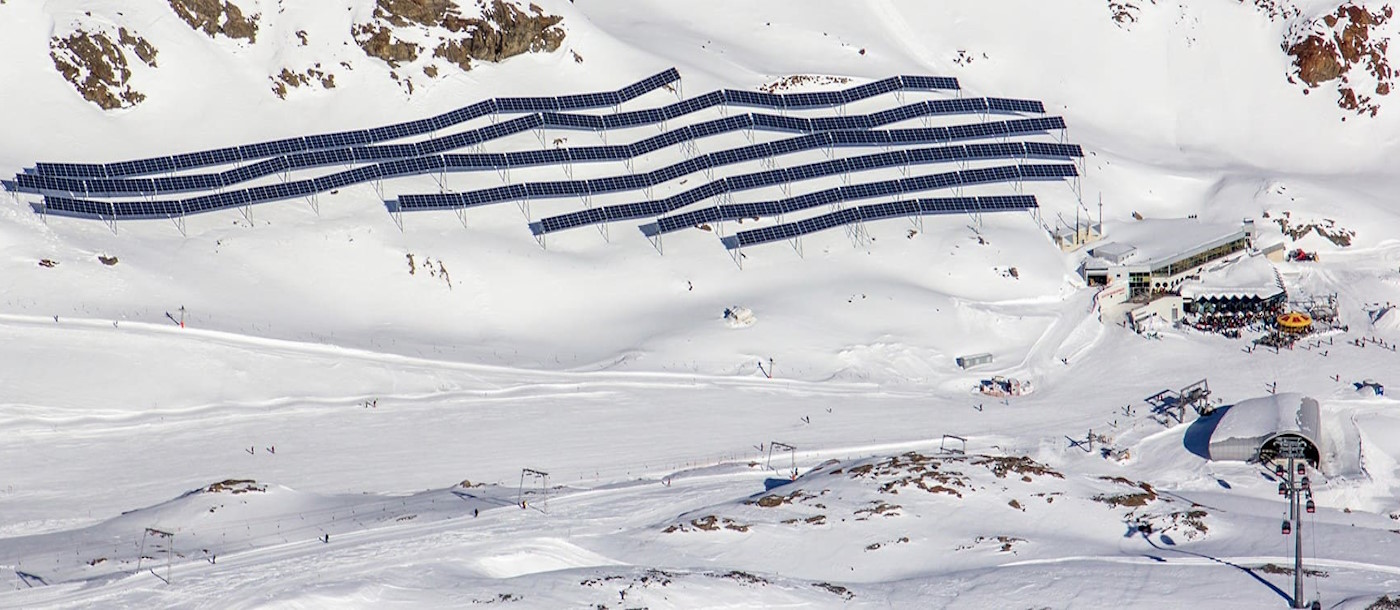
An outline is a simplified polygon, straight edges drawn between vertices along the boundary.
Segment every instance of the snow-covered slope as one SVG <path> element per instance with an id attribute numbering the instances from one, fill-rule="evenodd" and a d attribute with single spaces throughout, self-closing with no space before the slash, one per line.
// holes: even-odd
<path id="1" fill-rule="evenodd" d="M 317 210 L 296 201 L 189 217 L 183 234 L 169 221 L 98 222 L 35 216 L 23 198 L 0 198 L 0 606 L 451 606 L 490 603 L 519 607 L 1278 607 L 1292 583 L 1269 564 L 1289 564 L 1275 480 L 1253 465 L 1206 461 L 1195 451 L 1200 431 L 1150 411 L 1143 398 L 1208 376 L 1216 396 L 1232 402 L 1282 390 L 1315 396 L 1354 468 L 1315 485 L 1319 511 L 1307 526 L 1310 584 L 1330 607 L 1363 607 L 1395 588 L 1397 421 L 1393 400 L 1356 393 L 1353 382 L 1396 380 L 1400 356 L 1361 337 L 1400 342 L 1394 314 L 1368 314 L 1400 301 L 1400 244 L 1392 236 L 1400 114 L 1383 95 L 1375 117 L 1337 107 L 1338 79 L 1307 89 L 1283 46 L 1339 6 L 1336 2 L 1136 1 L 1126 22 L 1104 1 L 774 3 L 538 2 L 565 33 L 559 48 L 461 68 L 425 55 L 396 67 L 365 53 L 351 31 L 375 18 L 373 0 L 233 1 L 259 24 L 255 41 L 194 30 L 164 2 L 0 2 L 0 176 L 42 161 L 107 162 L 392 123 L 434 115 L 487 98 L 610 90 L 674 65 L 687 98 L 718 87 L 754 89 L 800 73 L 866 81 L 904 73 L 957 76 L 966 95 L 1042 99 L 1086 152 L 1080 214 L 1103 214 L 1108 235 L 1138 216 L 1316 226 L 1287 245 L 1321 251 L 1320 262 L 1279 265 L 1291 295 L 1338 293 L 1347 330 L 1308 350 L 1242 352 L 1243 342 L 1171 329 L 1152 342 L 1098 318 L 1076 269 L 1082 255 L 1061 252 L 1031 215 L 870 222 L 866 241 L 835 230 L 805 237 L 800 253 L 781 243 L 746 249 L 741 270 L 708 230 L 667 235 L 662 256 L 629 222 L 551 235 L 542 250 L 514 205 L 405 215 L 400 229 L 369 184 L 321 196 Z M 159 49 L 152 67 L 128 50 L 129 85 L 146 99 L 111 111 L 84 100 L 49 58 L 50 38 L 123 29 Z M 1029 183 L 1046 222 L 1073 221 L 1081 197 L 1063 183 Z M 999 403 L 971 389 L 993 373 L 1033 380 L 1036 393 Z M 281 71 L 333 73 L 335 82 L 273 91 Z M 173 556 L 150 551 L 139 548 L 146 527 L 175 533 Z M 387 181 L 386 195 L 438 190 L 430 178 Z M 499 185 L 495 174 L 448 177 L 456 191 Z M 982 351 L 996 354 L 993 365 L 962 372 L 953 359 Z M 533 217 L 582 209 L 579 201 L 535 202 Z M 726 325 L 721 312 L 738 305 L 754 313 L 752 326 Z M 563 179 L 558 167 L 515 171 L 511 180 Z M 702 142 L 705 153 L 748 143 L 736 132 Z M 451 29 L 403 26 L 424 47 Z M 939 453 L 945 433 L 966 438 L 966 454 Z M 675 100 L 661 90 L 633 102 L 639 109 Z M 610 143 L 655 135 L 652 127 L 610 135 Z M 887 109 L 890 98 L 853 104 L 850 113 Z M 645 169 L 680 158 L 670 151 L 638 160 Z M 228 479 L 266 491 L 210 490 Z M 579 165 L 584 179 L 626 171 Z M 577 145 L 599 140 L 582 132 L 561 134 Z M 1389 37 L 1389 22 L 1370 29 L 1372 42 Z M 525 133 L 501 147 L 539 146 Z M 848 87 L 813 81 L 791 91 Z M 1360 66 L 1346 83 L 1369 88 Z M 1095 436 L 1092 453 L 1069 442 Z"/>

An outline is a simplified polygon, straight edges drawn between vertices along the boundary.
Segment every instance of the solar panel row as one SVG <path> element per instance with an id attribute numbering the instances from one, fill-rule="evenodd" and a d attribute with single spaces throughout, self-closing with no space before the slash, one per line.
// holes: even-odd
<path id="1" fill-rule="evenodd" d="M 882 168 L 952 161 L 1028 157 L 1026 143 L 1009 142 L 901 150 L 826 161 L 726 178 L 680 193 L 664 200 L 674 210 L 713 195 L 708 189 L 720 188 L 719 192 L 730 192 L 801 181 L 824 176 Z M 654 186 L 690 173 L 752 159 L 767 157 L 772 147 L 766 143 L 696 157 L 687 161 L 646 173 L 600 179 L 582 180 L 569 183 L 523 183 L 520 190 L 489 189 L 447 194 L 405 196 L 398 199 L 402 210 L 470 207 L 526 198 L 546 198 L 636 190 Z M 1076 146 L 1054 144 L 1066 159 L 1080 152 Z M 810 148 L 820 147 L 822 139 L 814 136 L 801 144 Z"/>
<path id="2" fill-rule="evenodd" d="M 794 238 L 804 235 L 844 225 L 891 218 L 925 215 L 987 213 L 1030 210 L 1039 207 L 1033 196 L 990 196 L 929 199 L 922 199 L 861 206 L 821 215 L 795 222 L 739 232 L 720 241 L 729 249 Z"/>
<path id="3" fill-rule="evenodd" d="M 36 170 L 39 174 L 76 178 L 112 178 L 163 173 L 264 158 L 269 156 L 336 147 L 348 147 L 425 134 L 493 113 L 555 113 L 561 111 L 614 106 L 679 80 L 679 73 L 671 69 L 613 92 L 552 97 L 499 98 L 471 105 L 439 116 L 366 130 L 317 135 L 172 156 L 105 164 L 37 163 Z M 712 106 L 726 103 L 783 109 L 835 106 L 902 89 L 958 90 L 958 82 L 952 78 L 906 76 L 889 78 L 842 91 L 788 94 L 725 90 L 664 108 L 602 116 L 570 116 L 560 119 L 561 127 L 607 129 L 655 123 Z M 1017 112 L 1044 112 L 1037 101 L 997 100 L 1004 103 L 991 104 L 987 98 L 981 98 L 984 112 L 990 109 Z"/>
<path id="4" fill-rule="evenodd" d="M 1034 179 L 1050 179 L 1077 176 L 1075 165 L 1018 165 L 960 171 L 839 187 L 768 203 L 750 204 L 740 208 L 726 208 L 722 206 L 715 212 L 659 218 L 655 227 L 644 227 L 642 232 L 652 235 L 669 232 L 703 222 L 790 213 L 814 207 L 854 200 L 970 185 Z M 658 210 L 665 214 L 726 191 L 728 184 L 726 180 L 713 182 L 705 186 L 668 199 L 618 206 L 605 206 L 577 213 L 544 218 L 531 226 L 537 235 L 601 222 L 597 217 L 608 221 L 633 219 L 659 215 L 651 212 Z M 649 213 L 630 216 L 625 210 L 646 209 Z"/>
<path id="5" fill-rule="evenodd" d="M 788 214 L 823 205 L 828 205 L 859 198 L 901 194 L 964 184 L 970 177 L 960 177 L 958 172 L 879 182 L 847 187 L 829 189 L 781 200 L 738 204 L 719 205 L 688 212 L 658 218 L 656 222 L 643 226 L 643 232 L 652 235 L 664 234 L 708 222 L 727 221 Z"/>
<path id="6" fill-rule="evenodd" d="M 496 112 L 533 112 L 573 110 L 614 106 L 681 79 L 678 71 L 672 68 L 612 92 L 555 97 L 501 98 L 479 103 L 430 118 L 365 130 L 316 135 L 164 157 L 104 164 L 38 163 L 35 168 L 39 174 L 79 178 L 111 178 L 163 173 L 330 147 L 358 146 L 387 140 L 424 134 Z"/>
<path id="7" fill-rule="evenodd" d="M 398 201 L 399 210 L 413 210 L 470 207 L 504 201 L 575 196 L 643 189 L 698 171 L 775 154 L 774 150 L 787 152 L 821 147 L 840 140 L 840 132 L 798 137 L 783 142 L 758 144 L 701 156 L 651 172 L 589 180 L 528 183 L 462 193 L 402 196 Z M 687 191 L 662 202 L 669 207 L 660 214 L 721 193 L 875 168 L 952 161 L 1036 156 L 1062 158 L 1083 156 L 1078 145 L 1011 142 L 903 150 L 834 160 L 728 178 Z M 410 158 L 356 168 L 321 177 L 172 201 L 158 202 L 161 210 L 181 210 L 194 213 L 299 197 L 377 179 L 507 165 L 556 162 L 562 149 L 490 155 L 447 155 Z M 127 206 L 152 202 L 116 202 L 115 218 L 147 218 L 149 210 Z M 21 174 L 18 179 L 52 191 L 61 178 Z M 284 170 L 288 163 L 283 157 L 261 162 L 274 172 Z M 933 128 L 897 131 L 918 131 L 931 138 L 951 136 Z M 60 213 L 70 198 L 58 196 L 51 209 Z M 1034 129 L 1038 119 L 1019 121 Z M 1057 179 L 1064 175 L 1046 175 L 1035 179 Z M 989 129 L 1000 134 L 1004 129 Z M 918 141 L 906 138 L 905 144 Z"/>
<path id="8" fill-rule="evenodd" d="M 522 189 L 496 189 L 444 195 L 411 195 L 400 198 L 401 209 L 410 210 L 468 207 L 524 198 L 544 198 L 641 189 L 709 168 L 790 152 L 832 146 L 859 145 L 872 140 L 846 132 L 816 134 L 717 152 L 643 174 L 564 184 L 524 185 Z M 290 183 L 290 189 L 249 188 L 247 197 L 237 195 L 240 191 L 181 200 L 192 213 L 304 196 L 380 178 L 426 173 L 556 163 L 563 152 L 583 149 L 556 149 L 502 154 L 452 155 L 407 159 Z M 1028 157 L 1065 159 L 1083 156 L 1078 145 L 1031 142 L 1013 142 L 907 150 L 823 162 L 739 177 L 732 188 L 748 188 L 879 167 L 973 159 Z M 902 144 L 937 143 L 951 136 L 946 128 L 922 128 L 891 131 L 906 134 L 896 138 Z M 51 191 L 62 191 L 61 178 L 23 174 L 17 177 L 23 184 Z M 1045 118 L 1007 122 L 1017 124 L 1011 128 L 989 127 L 977 133 L 1016 134 L 1042 126 Z M 276 158 L 237 171 L 246 172 L 268 170 L 270 174 L 286 168 L 287 163 Z M 597 155 L 613 152 L 626 147 L 594 147 Z M 149 178 L 132 181 L 150 183 Z"/>
<path id="9" fill-rule="evenodd" d="M 578 115 L 547 114 L 526 116 L 485 128 L 416 143 L 357 147 L 297 153 L 218 173 L 147 179 L 88 179 L 24 174 L 16 175 L 19 190 L 43 194 L 70 194 L 94 197 L 141 195 L 154 196 L 230 187 L 251 179 L 284 171 L 358 162 L 380 161 L 436 154 L 543 127 L 558 127 L 558 117 L 574 117 Z M 755 128 L 812 133 L 831 130 L 867 130 L 918 116 L 984 112 L 992 98 L 923 101 L 871 115 L 811 119 L 758 114 L 737 115 L 681 128 L 623 147 L 589 147 L 554 150 L 581 151 L 559 161 L 544 161 L 550 163 L 567 161 L 623 160 L 651 152 L 680 142 L 740 129 Z M 900 130 L 867 134 L 852 131 L 830 145 L 867 145 L 949 140 L 947 128 L 928 128 L 924 130 Z M 1063 120 L 1058 117 L 1025 119 L 1048 130 L 1063 128 Z M 514 162 L 524 157 L 507 157 L 505 164 L 477 165 L 472 167 L 518 167 L 542 162 Z M 1001 100 L 1037 105 L 1038 101 Z M 983 135 L 1007 135 L 988 130 Z M 285 160 L 284 166 L 273 162 L 279 159 Z M 967 134 L 958 139 L 966 139 L 977 135 Z"/>

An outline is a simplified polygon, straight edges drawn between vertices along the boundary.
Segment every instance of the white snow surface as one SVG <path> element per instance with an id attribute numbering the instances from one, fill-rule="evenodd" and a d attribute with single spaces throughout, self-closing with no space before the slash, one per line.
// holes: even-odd
<path id="1" fill-rule="evenodd" d="M 1398 386 L 1400 327 L 1369 321 L 1363 304 L 1400 302 L 1400 242 L 1395 239 L 1400 110 L 1386 106 L 1374 119 L 1341 111 L 1325 87 L 1303 96 L 1279 47 L 1287 27 L 1337 8 L 1330 0 L 1299 2 L 1302 18 L 1272 21 L 1251 2 L 1144 2 L 1130 28 L 1115 24 L 1102 0 L 972 2 L 538 2 L 565 20 L 565 47 L 427 80 L 410 96 L 348 38 L 350 25 L 369 19 L 371 0 L 236 1 L 262 24 L 256 44 L 195 33 L 162 2 L 0 2 L 0 173 L 9 176 L 36 161 L 107 162 L 419 119 L 490 97 L 607 91 L 674 65 L 688 97 L 719 87 L 751 89 L 797 73 L 846 77 L 856 84 L 901 73 L 957 76 L 966 94 L 1039 99 L 1069 122 L 1068 140 L 1085 145 L 1084 215 L 1102 193 L 1108 236 L 1146 230 L 1131 215 L 1229 225 L 1285 210 L 1357 231 L 1349 248 L 1307 237 L 1321 261 L 1279 265 L 1292 296 L 1338 294 L 1345 331 L 1277 353 L 1218 336 L 1167 328 L 1150 341 L 1096 315 L 1072 254 L 1061 253 L 1035 218 L 1018 214 L 869 222 L 865 242 L 834 230 L 805 237 L 800 255 L 782 242 L 748 249 L 740 270 L 708 230 L 668 234 L 662 255 L 628 223 L 552 235 L 541 250 L 514 205 L 406 216 L 400 230 L 368 184 L 320 196 L 318 213 L 295 201 L 190 217 L 183 235 L 168 221 L 98 222 L 35 216 L 22 199 L 0 194 L 0 607 L 567 607 L 734 608 L 1281 607 L 1291 598 L 1290 557 L 1294 539 L 1277 533 L 1285 507 L 1266 468 L 1202 458 L 1209 431 L 1153 411 L 1143 398 L 1208 377 L 1215 397 L 1234 403 L 1279 390 L 1318 398 L 1343 468 L 1314 482 L 1318 511 L 1304 523 L 1308 594 L 1331 608 L 1361 608 L 1398 590 L 1400 416 L 1395 399 L 1354 392 L 1362 378 Z M 129 28 L 160 48 L 159 68 L 133 67 L 132 85 L 150 97 L 134 109 L 105 112 L 82 100 L 51 66 L 47 40 L 78 25 Z M 335 90 L 299 89 L 281 101 L 268 90 L 269 74 L 339 62 Z M 1028 183 L 1047 222 L 1073 222 L 1079 197 L 1063 183 Z M 992 402 L 971 389 L 991 374 L 1032 381 L 1035 395 Z M 386 196 L 439 188 L 421 177 L 385 183 Z M 760 322 L 739 330 L 721 313 L 738 302 Z M 494 175 L 449 177 L 457 191 L 500 184 Z M 533 217 L 581 209 L 579 201 L 535 202 Z M 740 133 L 701 140 L 706 153 L 748 143 Z M 962 372 L 954 357 L 993 352 L 994 364 Z M 557 167 L 515 172 L 511 180 L 562 179 Z M 637 161 L 642 171 L 682 158 L 670 150 Z M 616 175 L 623 167 L 577 166 L 580 178 Z M 883 97 L 853 105 L 847 113 L 878 111 L 895 103 Z M 641 109 L 676 99 L 660 90 L 631 103 Z M 623 143 L 655 134 L 654 126 L 608 135 Z M 500 142 L 500 150 L 538 145 L 527 134 Z M 574 146 L 596 142 L 592 134 L 562 133 Z M 1187 237 L 1162 228 L 1148 231 L 1167 243 Z M 819 151 L 781 163 L 821 161 Z M 761 171 L 755 162 L 719 174 Z"/>

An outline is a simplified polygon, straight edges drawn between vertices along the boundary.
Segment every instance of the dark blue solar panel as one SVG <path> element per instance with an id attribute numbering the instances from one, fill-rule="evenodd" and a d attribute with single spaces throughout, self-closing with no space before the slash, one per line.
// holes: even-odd
<path id="1" fill-rule="evenodd" d="M 898 77 L 905 88 L 913 89 L 932 90 L 957 90 L 960 88 L 956 78 L 927 76 L 916 76 L 902 76 Z"/>
<path id="2" fill-rule="evenodd" d="M 425 173 L 446 168 L 481 168 L 488 165 L 482 156 L 437 156 L 441 152 L 545 125 L 583 128 L 603 122 L 600 117 L 531 114 L 482 129 L 411 144 L 348 148 L 376 138 L 401 137 L 442 128 L 445 124 L 505 109 L 549 110 L 607 103 L 624 95 L 618 92 L 558 98 L 513 98 L 484 102 L 435 117 L 371 130 L 319 135 L 188 154 L 105 165 L 41 164 L 36 172 L 73 174 L 124 175 L 134 172 L 162 173 L 188 165 L 214 164 L 232 159 L 267 158 L 267 162 L 215 174 L 166 177 L 153 181 L 78 182 L 57 184 L 69 192 L 140 193 L 186 192 L 216 188 L 281 171 L 355 162 L 388 161 L 380 166 L 369 166 L 316 179 L 231 192 L 222 202 L 258 201 L 296 196 L 385 176 Z M 911 118 L 937 103 L 912 104 L 872 115 L 822 118 L 815 121 L 760 113 L 738 115 L 677 130 L 628 146 L 556 149 L 511 155 L 510 164 L 552 164 L 566 161 L 628 158 L 693 138 L 753 127 L 793 130 L 832 129 L 853 135 L 844 138 L 823 131 L 799 142 L 795 139 L 734 149 L 636 176 L 617 177 L 597 183 L 612 189 L 635 189 L 677 178 L 700 168 L 790 153 L 830 144 L 864 145 L 976 138 L 1063 128 L 1063 119 L 1054 117 L 1002 124 L 914 130 L 867 132 L 874 125 Z M 626 121 L 658 122 L 681 110 L 702 108 L 725 100 L 774 108 L 833 105 L 849 99 L 885 93 L 901 86 L 956 86 L 956 81 L 886 79 L 844 91 L 777 95 L 755 92 L 712 93 L 663 108 L 622 114 Z M 738 176 L 672 197 L 666 205 L 684 204 L 714 196 L 728 186 L 747 188 L 822 175 L 826 172 L 882 167 L 896 159 L 903 163 L 902 155 L 872 156 Z M 1016 143 L 1016 154 L 1063 158 L 1083 154 L 1077 147 L 1046 144 L 1033 149 Z M 1036 102 L 997 99 L 997 108 L 1030 113 L 1042 107 Z M 987 100 L 951 102 L 938 110 L 953 111 L 987 108 Z M 1011 153 L 1011 145 L 978 145 L 977 153 L 1000 157 Z M 624 93 L 632 98 L 650 89 L 635 86 Z M 926 154 L 922 159 L 943 159 L 947 152 Z M 661 80 L 649 85 L 652 89 L 670 81 Z M 968 174 L 967 179 L 975 180 L 983 174 Z M 629 207 L 623 216 L 637 212 Z"/>

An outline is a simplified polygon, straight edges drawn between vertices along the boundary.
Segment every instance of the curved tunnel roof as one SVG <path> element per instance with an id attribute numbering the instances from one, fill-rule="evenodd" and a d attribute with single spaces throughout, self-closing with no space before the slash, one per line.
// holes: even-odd
<path id="1" fill-rule="evenodd" d="M 1224 411 L 1210 438 L 1210 459 L 1225 460 L 1244 460 L 1267 459 L 1273 451 L 1262 451 L 1279 437 L 1294 436 L 1302 438 L 1309 446 L 1309 460 L 1315 462 L 1320 454 L 1321 434 L 1320 407 L 1316 400 L 1297 393 L 1285 393 L 1241 401 Z"/>

